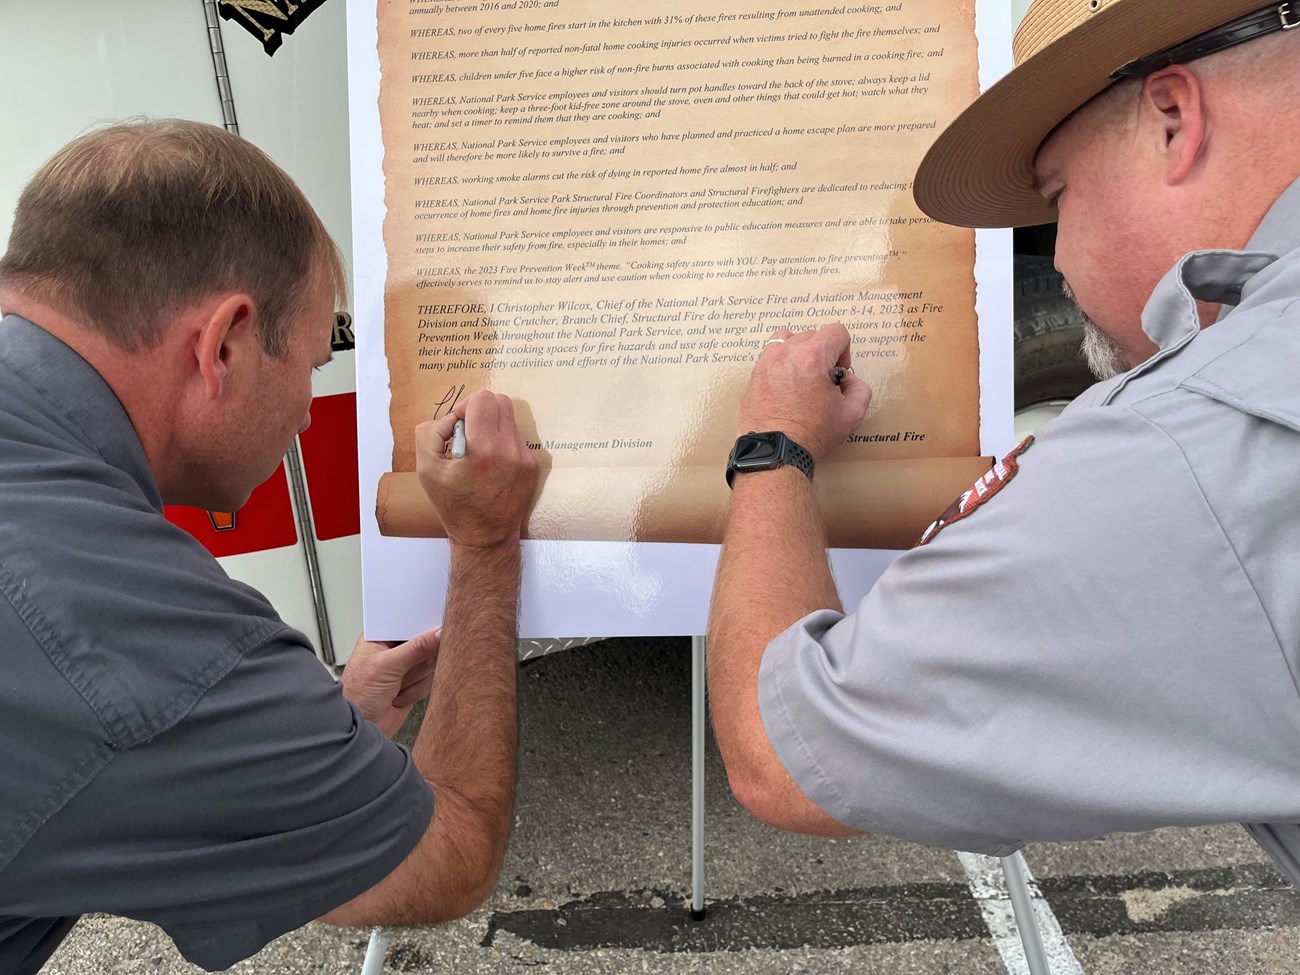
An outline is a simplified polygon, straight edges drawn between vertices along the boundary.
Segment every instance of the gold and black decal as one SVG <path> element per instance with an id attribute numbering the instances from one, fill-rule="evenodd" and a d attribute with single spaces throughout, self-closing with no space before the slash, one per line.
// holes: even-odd
<path id="1" fill-rule="evenodd" d="M 326 0 L 218 0 L 217 9 L 223 19 L 237 23 L 244 28 L 261 42 L 267 55 L 274 55 L 283 42 L 283 35 L 292 33 L 310 15 L 323 4 Z"/>

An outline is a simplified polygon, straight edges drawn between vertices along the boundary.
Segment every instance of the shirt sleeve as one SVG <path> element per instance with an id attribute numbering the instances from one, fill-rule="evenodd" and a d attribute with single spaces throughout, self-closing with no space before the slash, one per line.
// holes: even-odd
<path id="1" fill-rule="evenodd" d="M 433 795 L 405 749 L 387 740 L 377 727 L 364 720 L 305 646 L 283 637 L 252 651 L 202 697 L 183 720 L 151 740 L 119 751 L 95 779 L 44 825 L 10 867 L 10 887 L 31 892 L 23 913 L 36 917 L 101 911 L 153 922 L 164 929 L 187 959 L 209 970 L 223 969 L 257 951 L 271 940 L 322 915 L 372 887 L 400 863 L 424 834 L 433 812 Z"/>
<path id="2" fill-rule="evenodd" d="M 759 695 L 763 725 L 780 759 L 809 798 L 837 820 L 856 828 L 944 847 L 1003 855 L 1030 841 L 1073 840 L 1164 826 L 1295 818 L 1297 694 L 1284 654 L 1246 574 L 1177 444 L 1137 411 L 1117 407 L 1089 410 L 1050 425 L 1020 456 L 1018 473 L 983 504 L 896 560 L 853 614 L 817 612 L 799 621 L 768 646 L 760 668 Z"/>

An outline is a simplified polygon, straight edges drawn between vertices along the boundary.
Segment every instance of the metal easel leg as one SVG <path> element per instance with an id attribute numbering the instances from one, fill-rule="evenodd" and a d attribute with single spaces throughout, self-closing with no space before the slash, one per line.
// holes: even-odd
<path id="1" fill-rule="evenodd" d="M 703 920 L 705 916 L 704 885 L 704 769 L 706 690 L 706 637 L 695 635 L 692 640 L 692 899 L 690 915 L 693 920 Z"/>
<path id="2" fill-rule="evenodd" d="M 1051 975 L 1031 899 L 1024 862 L 1019 852 L 1007 857 L 1000 858 L 1017 926 L 1031 975 Z"/>
<path id="3" fill-rule="evenodd" d="M 360 975 L 382 975 L 388 946 L 391 939 L 388 931 L 381 927 L 374 927 L 372 932 Z"/>

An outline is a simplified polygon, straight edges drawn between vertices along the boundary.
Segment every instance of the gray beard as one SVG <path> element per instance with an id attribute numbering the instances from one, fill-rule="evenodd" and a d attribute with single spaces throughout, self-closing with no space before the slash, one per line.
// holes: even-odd
<path id="1" fill-rule="evenodd" d="M 1108 336 L 1091 320 L 1084 315 L 1084 338 L 1082 344 L 1082 352 L 1090 370 L 1099 381 L 1107 380 L 1126 371 L 1120 361 L 1120 352 L 1115 342 Z"/>
<path id="2" fill-rule="evenodd" d="M 1084 336 L 1081 349 L 1090 370 L 1099 381 L 1107 380 L 1127 370 L 1120 361 L 1120 348 L 1081 308 L 1074 293 L 1067 282 L 1063 280 L 1062 285 L 1063 292 L 1075 305 L 1083 322 Z"/>

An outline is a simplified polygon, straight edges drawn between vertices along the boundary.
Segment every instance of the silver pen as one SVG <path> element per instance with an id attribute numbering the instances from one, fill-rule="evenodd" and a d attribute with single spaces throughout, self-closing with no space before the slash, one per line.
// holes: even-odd
<path id="1" fill-rule="evenodd" d="M 464 457 L 466 450 L 465 423 L 463 419 L 457 419 L 454 425 L 451 453 L 452 459 L 460 459 Z"/>

